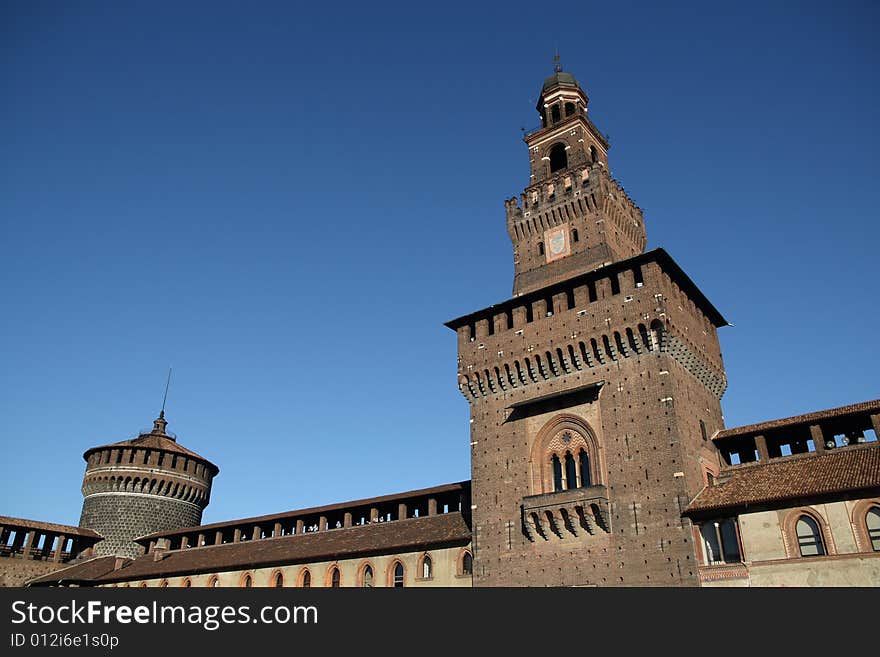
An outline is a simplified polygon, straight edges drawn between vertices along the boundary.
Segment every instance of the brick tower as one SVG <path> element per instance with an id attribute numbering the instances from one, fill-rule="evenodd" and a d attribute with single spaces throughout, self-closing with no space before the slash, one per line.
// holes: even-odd
<path id="1" fill-rule="evenodd" d="M 544 82 L 538 104 L 542 127 L 524 136 L 530 159 L 530 182 L 520 197 L 506 202 L 508 232 L 514 248 L 514 297 L 447 323 L 458 335 L 459 387 L 471 406 L 474 585 L 697 585 L 693 531 L 681 512 L 718 468 L 718 455 L 708 438 L 723 426 L 719 402 L 727 383 L 716 330 L 727 322 L 663 249 L 644 252 L 646 241 L 642 212 L 607 171 L 608 142 L 587 116 L 587 96 L 575 78 L 558 67 Z"/>
<path id="2" fill-rule="evenodd" d="M 179 445 L 174 435 L 166 432 L 167 423 L 163 411 L 155 421 L 152 429 L 133 439 L 89 449 L 84 455 L 87 465 L 82 488 L 84 500 L 79 526 L 99 533 L 105 538 L 94 546 L 97 555 L 138 556 L 144 549 L 132 539 L 156 532 L 200 525 L 203 510 L 209 502 L 212 479 L 220 471 L 216 466 L 197 454 Z"/>

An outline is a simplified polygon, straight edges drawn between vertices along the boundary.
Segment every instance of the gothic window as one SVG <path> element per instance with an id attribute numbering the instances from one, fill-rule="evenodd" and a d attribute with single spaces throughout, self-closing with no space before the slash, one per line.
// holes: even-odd
<path id="1" fill-rule="evenodd" d="M 703 543 L 705 564 L 741 563 L 737 525 L 735 520 L 731 518 L 721 520 L 702 523 L 699 528 Z"/>
<path id="2" fill-rule="evenodd" d="M 552 420 L 540 430 L 532 446 L 530 460 L 532 471 L 532 493 L 538 495 L 595 486 L 602 483 L 598 458 L 598 445 L 592 432 L 580 419 L 573 416 L 562 415 Z"/>
<path id="3" fill-rule="evenodd" d="M 278 571 L 275 575 L 273 579 L 273 587 L 280 588 L 284 586 L 284 578 L 282 573 Z"/>
<path id="4" fill-rule="evenodd" d="M 368 564 L 363 568 L 362 579 L 362 586 L 365 588 L 372 588 L 374 585 L 374 575 L 372 567 Z"/>
<path id="5" fill-rule="evenodd" d="M 568 165 L 566 147 L 565 143 L 559 142 L 552 147 L 550 151 L 550 169 L 551 173 L 567 168 Z"/>
<path id="6" fill-rule="evenodd" d="M 554 104 L 551 110 L 551 119 L 553 123 L 558 122 L 561 118 L 561 114 L 559 104 Z"/>
<path id="7" fill-rule="evenodd" d="M 432 579 L 433 575 L 433 565 L 432 560 L 430 556 L 426 554 L 422 558 L 420 566 L 421 576 L 422 579 Z"/>
<path id="8" fill-rule="evenodd" d="M 330 578 L 330 588 L 341 588 L 341 576 L 339 568 L 334 566 L 331 571 Z"/>
<path id="9" fill-rule="evenodd" d="M 880 507 L 873 507 L 866 513 L 866 526 L 868 534 L 868 540 L 873 551 L 880 551 Z"/>
<path id="10" fill-rule="evenodd" d="M 192 587 L 192 582 L 189 578 L 185 578 L 182 583 L 182 587 L 188 588 Z"/>
<path id="11" fill-rule="evenodd" d="M 246 575 L 242 578 L 241 587 L 248 588 L 252 587 L 253 585 L 253 580 L 251 575 L 249 574 L 244 574 Z"/>
<path id="12" fill-rule="evenodd" d="M 566 488 L 569 489 L 573 489 L 578 487 L 577 482 L 577 477 L 575 461 L 570 451 L 565 454 L 565 466 Z"/>
<path id="13" fill-rule="evenodd" d="M 301 588 L 311 588 L 311 575 L 309 570 L 305 569 L 301 575 Z"/>
<path id="14" fill-rule="evenodd" d="M 592 485 L 591 479 L 590 462 L 589 456 L 585 450 L 581 449 L 579 452 L 578 459 L 579 463 L 581 487 L 588 487 Z"/>
<path id="15" fill-rule="evenodd" d="M 394 588 L 404 588 L 404 569 L 403 564 L 399 561 L 395 561 L 393 568 L 393 579 L 392 583 Z"/>
<path id="16" fill-rule="evenodd" d="M 553 490 L 556 492 L 563 490 L 562 475 L 562 469 L 561 462 L 558 456 L 554 454 L 551 459 L 553 474 Z"/>
<path id="17" fill-rule="evenodd" d="M 213 588 L 218 587 L 220 586 L 219 581 L 219 577 L 215 575 L 214 575 L 210 577 L 208 581 L 207 586 Z"/>
<path id="18" fill-rule="evenodd" d="M 575 107 L 574 103 L 569 102 L 565 104 L 565 114 L 566 116 L 570 116 L 574 114 L 575 112 Z"/>
<path id="19" fill-rule="evenodd" d="M 461 575 L 473 575 L 473 559 L 471 554 L 469 551 L 465 551 L 462 556 L 461 563 Z"/>
<path id="20" fill-rule="evenodd" d="M 796 534 L 800 555 L 804 557 L 813 556 L 822 556 L 826 554 L 820 528 L 817 522 L 813 518 L 805 514 L 799 517 L 796 524 Z"/>

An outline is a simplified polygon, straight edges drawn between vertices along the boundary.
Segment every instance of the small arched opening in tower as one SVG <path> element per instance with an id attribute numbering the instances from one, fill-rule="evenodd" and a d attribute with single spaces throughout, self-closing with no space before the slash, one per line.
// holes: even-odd
<path id="1" fill-rule="evenodd" d="M 591 163 L 596 163 L 598 159 L 598 155 L 595 146 L 591 145 L 590 148 L 590 159 Z"/>
<path id="2" fill-rule="evenodd" d="M 568 165 L 566 148 L 565 144 L 560 142 L 553 146 L 550 151 L 550 169 L 551 173 L 557 171 L 567 168 Z"/>

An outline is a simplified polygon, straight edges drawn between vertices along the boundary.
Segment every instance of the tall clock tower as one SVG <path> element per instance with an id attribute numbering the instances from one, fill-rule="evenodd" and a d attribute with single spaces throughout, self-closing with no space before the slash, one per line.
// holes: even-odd
<path id="1" fill-rule="evenodd" d="M 720 399 L 727 384 L 716 329 L 727 322 L 663 249 L 645 252 L 646 238 L 642 212 L 607 171 L 609 143 L 588 116 L 588 97 L 578 81 L 558 65 L 542 86 L 537 108 L 542 126 L 524 137 L 529 157 L 529 183 L 519 197 L 506 201 L 506 221 L 514 256 L 513 297 L 446 323 L 458 333 L 458 386 L 470 405 L 474 567 L 474 585 L 697 585 L 697 569 L 692 528 L 681 512 L 720 465 L 709 436 L 723 427 Z"/>

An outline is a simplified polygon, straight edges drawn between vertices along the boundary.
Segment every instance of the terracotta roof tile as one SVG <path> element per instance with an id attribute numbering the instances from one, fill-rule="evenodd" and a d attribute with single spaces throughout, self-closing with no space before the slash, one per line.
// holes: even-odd
<path id="1" fill-rule="evenodd" d="M 155 578 L 194 573 L 215 572 L 347 558 L 370 555 L 421 550 L 446 546 L 464 545 L 470 542 L 471 531 L 459 511 L 431 516 L 331 530 L 213 546 L 207 546 L 167 552 L 164 558 L 156 562 L 152 553 L 138 558 L 120 570 L 107 572 L 96 578 L 100 583 L 107 582 Z"/>
<path id="2" fill-rule="evenodd" d="M 739 466 L 722 471 L 722 476 L 729 475 L 727 480 L 702 490 L 685 510 L 684 515 L 693 515 L 705 512 L 779 503 L 789 500 L 850 492 L 880 487 L 880 444 L 872 443 L 833 450 L 820 455 L 814 454 L 772 459 L 768 462 Z"/>
<path id="3" fill-rule="evenodd" d="M 84 453 L 84 458 L 88 460 L 89 455 L 95 451 L 105 449 L 109 447 L 134 447 L 144 449 L 155 449 L 183 455 L 205 462 L 219 472 L 219 468 L 204 457 L 180 445 L 173 439 L 163 434 L 151 433 L 144 433 L 135 438 L 127 440 L 91 448 Z"/>
<path id="4" fill-rule="evenodd" d="M 820 421 L 843 416 L 860 413 L 875 413 L 880 412 L 880 400 L 872 400 L 851 405 L 843 406 L 765 422 L 726 429 L 717 432 L 713 440 L 721 439 L 750 434 L 756 434 L 766 431 L 801 424 Z"/>
<path id="5" fill-rule="evenodd" d="M 0 516 L 0 525 L 9 528 L 19 527 L 29 529 L 34 529 L 49 532 L 63 534 L 68 537 L 76 536 L 98 540 L 103 538 L 100 534 L 88 529 L 72 526 L 25 519 L 5 516 Z"/>
<path id="6" fill-rule="evenodd" d="M 458 492 L 462 492 L 469 495 L 470 479 L 466 481 L 392 494 L 307 508 L 260 516 L 237 519 L 152 533 L 134 539 L 138 542 L 146 545 L 151 539 L 162 538 L 254 524 L 269 523 L 322 513 L 365 507 L 396 501 L 404 501 L 412 498 Z"/>
<path id="7" fill-rule="evenodd" d="M 117 556 L 102 556 L 93 558 L 27 581 L 25 586 L 49 586 L 64 583 L 68 584 L 86 582 L 90 582 L 114 570 L 116 564 Z"/>

